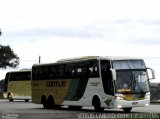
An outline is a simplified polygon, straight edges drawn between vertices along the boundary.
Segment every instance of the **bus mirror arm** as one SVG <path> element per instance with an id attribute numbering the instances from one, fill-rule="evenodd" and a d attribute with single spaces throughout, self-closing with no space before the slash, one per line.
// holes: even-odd
<path id="1" fill-rule="evenodd" d="M 115 80 L 116 80 L 116 70 L 114 69 L 110 69 L 112 75 L 112 79 Z"/>
<path id="2" fill-rule="evenodd" d="M 155 79 L 155 71 L 151 68 L 147 67 L 147 70 L 150 70 L 152 75 L 151 79 L 150 77 L 149 80 L 154 79 Z"/>

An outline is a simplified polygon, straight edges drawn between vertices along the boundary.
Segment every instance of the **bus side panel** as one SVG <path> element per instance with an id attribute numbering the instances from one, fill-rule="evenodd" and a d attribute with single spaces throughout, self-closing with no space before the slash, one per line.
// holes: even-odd
<path id="1" fill-rule="evenodd" d="M 31 81 L 12 81 L 8 83 L 8 91 L 6 92 L 10 93 L 9 92 L 13 94 L 13 98 L 14 98 L 18 99 L 22 97 L 23 98 L 27 97 L 31 97 Z"/>
<path id="2" fill-rule="evenodd" d="M 41 99 L 42 95 L 45 95 L 47 100 L 48 98 L 49 97 L 47 96 L 52 95 L 54 99 L 54 103 L 60 105 L 65 101 L 63 100 L 73 101 L 77 101 L 81 99 L 84 94 L 87 85 L 88 79 L 84 80 L 80 79 L 67 79 L 65 80 L 55 80 L 39 81 L 32 81 L 32 102 L 37 103 L 41 103 Z"/>
<path id="3" fill-rule="evenodd" d="M 79 79 L 71 79 L 71 83 L 69 87 L 68 92 L 64 100 L 73 101 L 77 101 L 81 99 L 84 94 L 84 92 L 85 92 L 88 81 L 89 78 L 84 77 L 83 79 L 83 77 Z"/>
<path id="4" fill-rule="evenodd" d="M 90 78 L 87 83 L 83 94 L 81 98 L 78 100 L 64 100 L 63 105 L 67 105 L 80 106 L 92 106 L 92 99 L 94 95 L 95 95 L 99 96 L 100 98 L 99 94 L 100 96 L 100 93 L 104 94 L 103 91 L 102 87 L 102 83 L 100 79 L 98 78 Z M 83 85 L 79 85 L 82 87 L 83 87 Z"/>
<path id="5" fill-rule="evenodd" d="M 96 96 L 99 98 L 101 105 L 101 107 L 110 108 L 114 107 L 112 106 L 114 105 L 107 105 L 106 102 L 108 100 L 110 100 L 114 98 L 114 96 L 107 94 L 104 92 L 102 81 L 101 79 L 97 77 L 98 78 L 89 78 L 85 91 L 82 97 L 78 100 L 77 101 L 73 100 L 64 100 L 63 105 L 76 106 L 94 106 L 92 105 L 93 97 Z"/>
<path id="6" fill-rule="evenodd" d="M 47 100 L 49 95 L 53 96 L 54 100 L 54 103 L 60 105 L 61 105 L 63 101 L 67 94 L 69 87 L 71 83 L 71 80 L 67 79 L 65 80 L 50 80 L 32 81 L 32 101 L 33 103 L 37 103 L 40 104 L 41 102 L 41 98 L 44 94 L 46 97 Z"/>

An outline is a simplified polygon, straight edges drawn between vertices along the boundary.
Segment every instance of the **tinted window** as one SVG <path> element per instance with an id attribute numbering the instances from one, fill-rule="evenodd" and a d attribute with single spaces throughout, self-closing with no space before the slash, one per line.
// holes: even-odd
<path id="1" fill-rule="evenodd" d="M 98 62 L 97 60 L 92 60 L 90 61 L 84 61 L 78 62 L 77 60 L 77 62 L 62 64 L 56 64 L 48 66 L 33 67 L 32 70 L 32 79 L 35 80 L 42 80 L 47 79 L 45 80 L 49 79 L 53 80 L 54 79 L 66 79 L 75 78 L 79 78 L 83 76 L 84 77 L 99 77 L 99 73 Z"/>
<path id="2" fill-rule="evenodd" d="M 94 61 L 90 61 L 89 64 L 89 77 L 93 78 L 98 77 L 99 77 L 99 72 L 98 61 L 96 60 L 92 60 Z"/>
<path id="3" fill-rule="evenodd" d="M 9 81 L 21 81 L 30 80 L 31 78 L 31 72 L 15 72 L 13 73 L 9 73 Z"/>
<path id="4" fill-rule="evenodd" d="M 145 64 L 143 60 L 117 60 L 113 61 L 113 68 L 118 69 L 145 69 L 146 68 Z"/>

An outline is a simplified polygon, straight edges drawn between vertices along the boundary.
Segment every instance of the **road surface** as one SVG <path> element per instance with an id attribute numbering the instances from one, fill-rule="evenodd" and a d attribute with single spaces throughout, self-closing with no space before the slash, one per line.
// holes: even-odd
<path id="1" fill-rule="evenodd" d="M 102 118 L 106 119 L 107 118 L 148 118 L 148 119 L 152 118 L 159 119 L 160 117 L 160 105 L 156 104 L 151 104 L 150 106 L 146 107 L 141 107 L 133 108 L 133 110 L 129 113 L 124 113 L 122 110 L 118 109 L 119 110 L 112 109 L 110 110 L 108 109 L 102 112 L 96 112 L 91 108 L 84 107 L 83 109 L 79 110 L 71 110 L 66 107 L 62 107 L 61 109 L 54 110 L 56 109 L 43 109 L 43 106 L 39 104 L 35 104 L 30 101 L 31 102 L 17 101 L 10 102 L 7 100 L 0 100 L 0 119 L 79 119 L 90 118 L 94 119 L 98 118 L 98 119 Z"/>

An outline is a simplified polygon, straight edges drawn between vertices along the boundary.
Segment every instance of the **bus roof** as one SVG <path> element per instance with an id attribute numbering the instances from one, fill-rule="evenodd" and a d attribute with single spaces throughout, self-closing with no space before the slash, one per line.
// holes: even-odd
<path id="1" fill-rule="evenodd" d="M 85 60 L 96 59 L 100 56 L 83 56 L 85 57 L 81 57 L 71 58 L 67 58 L 56 61 L 58 62 L 65 62 L 78 61 Z"/>
<path id="2" fill-rule="evenodd" d="M 28 72 L 32 70 L 30 69 L 22 69 L 15 71 L 10 71 L 6 73 L 10 73 L 23 72 Z"/>
<path id="3" fill-rule="evenodd" d="M 36 65 L 40 66 L 54 64 L 68 63 L 71 62 L 79 61 L 92 60 L 92 59 L 95 60 L 93 59 L 98 60 L 98 59 L 105 60 L 144 60 L 141 58 L 131 57 L 127 57 L 113 56 L 85 56 L 83 57 L 69 58 L 61 59 L 56 62 L 50 63 L 36 64 L 32 65 L 34 66 L 38 66 Z"/>
<path id="4" fill-rule="evenodd" d="M 132 57 L 118 56 L 106 56 L 104 57 L 99 57 L 99 59 L 103 59 L 112 60 L 144 60 L 142 58 Z"/>
<path id="5" fill-rule="evenodd" d="M 101 59 L 114 60 L 142 60 L 142 59 L 134 57 L 129 57 L 115 56 L 84 56 L 84 57 L 70 58 L 62 59 L 56 62 L 65 62 L 78 61 L 84 60 L 97 59 Z"/>

